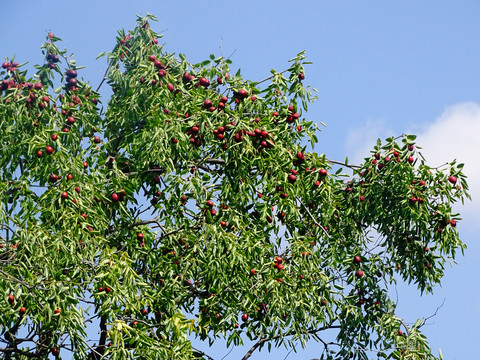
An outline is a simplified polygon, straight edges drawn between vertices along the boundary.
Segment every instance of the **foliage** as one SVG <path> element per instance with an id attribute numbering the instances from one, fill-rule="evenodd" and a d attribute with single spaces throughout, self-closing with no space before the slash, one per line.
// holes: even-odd
<path id="1" fill-rule="evenodd" d="M 114 94 L 103 104 L 99 93 L 78 77 L 75 60 L 57 47 L 59 39 L 50 33 L 42 48 L 45 59 L 33 79 L 10 58 L 3 65 L 0 101 L 0 203 L 0 297 L 1 351 L 5 359 L 47 358 L 50 354 L 78 359 L 162 359 L 211 358 L 190 344 L 191 336 L 213 343 L 219 337 L 236 346 L 246 338 L 257 341 L 245 359 L 258 347 L 303 344 L 312 338 L 325 343 L 322 359 L 366 359 L 372 349 L 379 357 L 395 359 L 434 359 L 424 337 L 419 331 L 423 321 L 410 328 L 395 315 L 395 304 L 387 293 L 398 278 L 415 283 L 420 291 L 430 292 L 443 276 L 445 263 L 465 248 L 455 227 L 460 215 L 452 213 L 451 204 L 468 196 L 461 163 L 452 162 L 434 170 L 425 163 L 412 135 L 380 141 L 361 166 L 331 161 L 325 155 L 307 151 L 307 139 L 313 147 L 317 141 L 317 125 L 306 119 L 307 104 L 316 99 L 304 85 L 306 59 L 302 52 L 290 61 L 290 67 L 259 82 L 245 80 L 239 71 L 232 75 L 231 60 L 213 55 L 202 63 L 190 64 L 182 54 L 167 54 L 158 43 L 158 36 L 149 26 L 150 16 L 139 18 L 137 28 L 127 33 L 120 31 L 113 51 L 103 54 L 108 60 L 106 79 Z M 337 331 L 333 341 L 325 335 L 325 330 Z M 57 75 L 63 83 L 53 92 Z"/>

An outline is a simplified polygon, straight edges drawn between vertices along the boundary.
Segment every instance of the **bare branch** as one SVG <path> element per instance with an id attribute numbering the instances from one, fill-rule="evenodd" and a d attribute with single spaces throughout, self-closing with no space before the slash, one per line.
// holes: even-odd
<path id="1" fill-rule="evenodd" d="M 233 351 L 234 347 L 232 347 L 228 352 L 227 354 L 223 356 L 220 360 L 223 360 Z"/>
<path id="2" fill-rule="evenodd" d="M 254 82 L 254 84 L 255 86 L 260 84 L 273 78 L 277 76 L 277 75 L 281 75 L 288 71 L 288 69 L 287 69 L 285 70 L 284 70 L 280 72 L 276 72 L 275 74 L 263 79 L 264 80 L 257 81 L 259 82 Z"/>
<path id="3" fill-rule="evenodd" d="M 348 164 L 344 162 L 333 160 L 331 160 L 327 159 L 326 161 L 330 163 L 342 166 L 353 169 L 359 169 L 362 167 L 357 165 Z"/>
<path id="4" fill-rule="evenodd" d="M 427 320 L 428 320 L 436 316 L 438 311 L 443 307 L 445 302 L 445 298 L 444 297 L 442 304 L 436 308 L 435 312 L 431 315 L 425 318 L 419 327 L 420 328 L 426 324 Z"/>
<path id="5" fill-rule="evenodd" d="M 105 80 L 108 78 L 107 75 L 111 67 L 111 62 L 107 67 L 107 68 L 102 79 L 102 80 L 98 86 L 96 90 L 97 94 L 98 93 Z"/>
<path id="6" fill-rule="evenodd" d="M 199 353 L 204 357 L 205 357 L 210 360 L 214 360 L 214 359 L 202 351 L 192 346 L 192 349 Z"/>
<path id="7" fill-rule="evenodd" d="M 272 337 L 273 338 L 264 337 L 257 341 L 252 347 L 245 355 L 242 359 L 243 360 L 247 360 L 253 353 L 256 349 L 266 342 L 285 337 L 294 335 L 295 333 L 293 330 L 285 334 L 278 334 Z M 324 330 L 331 329 L 339 328 L 342 326 L 338 325 L 328 325 L 317 329 L 313 329 L 305 331 L 305 334 L 310 334 L 312 335 Z M 326 346 L 329 344 L 323 341 L 319 338 L 324 344 Z"/>
<path id="8" fill-rule="evenodd" d="M 332 238 L 331 237 L 328 233 L 324 226 L 323 226 L 317 222 L 317 221 L 310 212 L 305 204 L 299 199 L 297 199 L 301 204 L 308 214 L 312 220 L 315 224 L 316 225 L 320 228 L 321 228 L 328 238 Z"/>

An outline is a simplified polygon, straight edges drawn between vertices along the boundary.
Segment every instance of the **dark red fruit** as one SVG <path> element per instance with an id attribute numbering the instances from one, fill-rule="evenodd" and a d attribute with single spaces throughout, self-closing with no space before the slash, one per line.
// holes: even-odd
<path id="1" fill-rule="evenodd" d="M 449 182 L 453 184 L 456 184 L 457 180 L 458 179 L 454 176 L 450 176 L 448 179 Z"/>
<path id="2" fill-rule="evenodd" d="M 210 85 L 210 81 L 207 79 L 202 77 L 199 81 L 199 84 L 204 87 L 206 88 Z"/>
<path id="3" fill-rule="evenodd" d="M 70 78 L 75 78 L 77 77 L 77 73 L 74 69 L 70 69 L 66 71 L 65 75 Z"/>
<path id="4" fill-rule="evenodd" d="M 241 99 L 243 99 L 247 97 L 248 96 L 248 92 L 244 89 L 239 89 L 237 93 L 237 97 Z"/>

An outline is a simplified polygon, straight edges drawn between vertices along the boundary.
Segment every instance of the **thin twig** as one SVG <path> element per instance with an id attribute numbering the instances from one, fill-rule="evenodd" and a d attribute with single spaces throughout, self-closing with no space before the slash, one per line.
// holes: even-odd
<path id="1" fill-rule="evenodd" d="M 219 360 L 223 360 L 233 351 L 234 347 L 232 346 L 229 352 L 224 356 Z"/>
<path id="2" fill-rule="evenodd" d="M 438 311 L 443 307 L 445 302 L 445 298 L 444 297 L 442 304 L 436 308 L 435 312 L 431 315 L 425 318 L 419 327 L 420 328 L 426 324 L 427 320 L 429 320 L 431 318 L 436 316 Z"/>
<path id="3" fill-rule="evenodd" d="M 208 358 L 210 360 L 214 360 L 214 359 L 202 351 L 192 346 L 192 349 L 198 352 L 203 356 Z"/>
<path id="4" fill-rule="evenodd" d="M 353 169 L 360 169 L 361 167 L 362 166 L 348 164 L 344 162 L 333 160 L 331 160 L 327 159 L 326 161 L 330 163 L 338 165 L 347 167 Z"/>
<path id="5" fill-rule="evenodd" d="M 289 355 L 291 354 L 294 349 L 292 348 L 287 354 L 284 359 L 285 360 L 286 360 Z"/>
<path id="6" fill-rule="evenodd" d="M 257 85 L 269 80 L 288 71 L 290 69 L 287 69 L 280 72 L 277 72 L 273 75 L 266 78 L 257 82 L 254 82 L 255 85 Z"/>
<path id="7" fill-rule="evenodd" d="M 320 224 L 319 224 L 310 212 L 304 203 L 299 199 L 298 200 L 306 211 L 312 220 L 315 224 L 316 225 L 320 228 L 321 228 L 328 238 L 332 238 L 331 237 L 328 233 L 326 229 Z"/>
<path id="8" fill-rule="evenodd" d="M 111 62 L 107 67 L 107 68 L 102 79 L 102 80 L 98 86 L 96 90 L 97 94 L 98 93 L 105 80 L 108 78 L 107 75 L 111 67 Z"/>
<path id="9" fill-rule="evenodd" d="M 228 60 L 229 59 L 236 53 L 237 49 L 235 49 L 226 59 Z"/>
<path id="10" fill-rule="evenodd" d="M 274 340 L 279 338 L 282 337 L 290 336 L 296 334 L 293 330 L 285 334 L 278 334 L 274 336 L 271 338 L 264 337 L 258 340 L 252 347 L 245 355 L 242 359 L 243 360 L 247 360 L 253 353 L 256 349 L 266 342 Z M 338 325 L 329 325 L 316 329 L 307 330 L 305 333 L 308 334 L 315 334 L 318 332 L 323 331 L 329 329 L 339 328 L 342 326 Z M 325 345 L 326 343 L 320 339 Z"/>

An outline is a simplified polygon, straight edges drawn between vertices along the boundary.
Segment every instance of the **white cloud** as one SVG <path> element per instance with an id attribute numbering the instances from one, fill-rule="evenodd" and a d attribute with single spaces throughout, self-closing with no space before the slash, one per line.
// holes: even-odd
<path id="1" fill-rule="evenodd" d="M 456 159 L 458 163 L 465 163 L 464 172 L 468 177 L 467 181 L 469 185 L 472 200 L 480 199 L 480 163 L 478 155 L 476 152 L 479 142 L 480 132 L 480 104 L 472 102 L 464 102 L 447 107 L 444 111 L 434 122 L 427 125 L 417 133 L 417 143 L 423 148 L 421 151 L 428 163 L 434 166 Z M 462 212 L 468 211 L 472 215 L 479 215 L 480 211 L 474 205 L 475 201 L 465 203 L 467 204 Z"/>
<path id="2" fill-rule="evenodd" d="M 480 198 L 480 161 L 477 152 L 477 146 L 480 142 L 480 104 L 473 102 L 464 102 L 447 107 L 439 117 L 422 127 L 406 129 L 406 133 L 417 135 L 416 143 L 422 148 L 421 152 L 428 164 L 434 167 L 456 159 L 458 163 L 464 163 L 464 173 L 468 176 L 467 180 L 473 202 L 467 201 L 464 207 L 458 210 L 466 217 L 480 216 L 480 206 L 475 207 L 475 201 Z M 368 120 L 364 126 L 358 127 L 347 134 L 347 143 L 346 147 L 347 153 L 356 154 L 352 159 L 351 163 L 361 163 L 364 157 L 369 155 L 378 138 L 382 139 L 396 135 L 386 126 L 386 121 L 376 120 Z"/>

